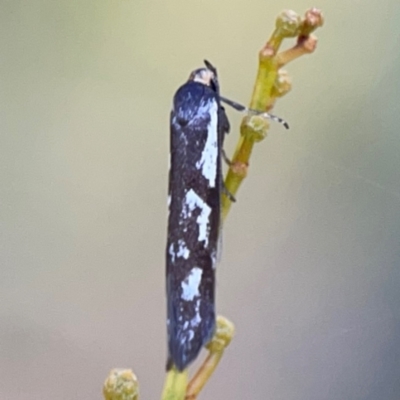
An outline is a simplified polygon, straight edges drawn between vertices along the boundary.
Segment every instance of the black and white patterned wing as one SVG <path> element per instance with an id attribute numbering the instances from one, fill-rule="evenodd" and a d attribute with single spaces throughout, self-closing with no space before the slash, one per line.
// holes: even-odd
<path id="1" fill-rule="evenodd" d="M 189 81 L 178 90 L 174 98 L 174 105 L 171 114 L 171 161 L 169 183 L 169 207 L 168 236 L 166 253 L 167 261 L 167 313 L 169 365 L 173 364 L 180 370 L 185 369 L 197 356 L 201 349 L 212 337 L 215 326 L 214 294 L 215 288 L 215 266 L 220 226 L 220 202 L 222 182 L 221 163 L 221 151 L 223 130 L 219 125 L 220 108 L 218 95 L 209 87 L 197 82 Z"/>

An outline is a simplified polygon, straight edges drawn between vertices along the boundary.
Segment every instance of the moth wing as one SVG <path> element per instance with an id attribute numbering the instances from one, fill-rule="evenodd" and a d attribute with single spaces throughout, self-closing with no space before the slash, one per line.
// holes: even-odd
<path id="1" fill-rule="evenodd" d="M 179 89 L 174 99 L 174 108 L 171 114 L 171 144 L 170 197 L 167 250 L 167 300 L 168 346 L 170 359 L 181 371 L 196 358 L 201 349 L 212 337 L 215 326 L 214 293 L 215 283 L 215 266 L 220 223 L 221 158 L 218 122 L 219 112 L 219 103 L 216 94 L 205 87 L 194 83 L 188 83 Z"/>

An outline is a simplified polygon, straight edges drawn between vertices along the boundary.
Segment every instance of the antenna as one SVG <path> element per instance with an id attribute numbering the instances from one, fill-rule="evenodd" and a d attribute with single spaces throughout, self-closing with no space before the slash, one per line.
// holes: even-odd
<path id="1" fill-rule="evenodd" d="M 233 108 L 241 112 L 246 112 L 251 115 L 260 115 L 280 123 L 287 129 L 289 129 L 289 126 L 287 122 L 281 118 L 267 112 L 259 111 L 252 109 L 246 107 L 242 105 L 224 97 L 220 96 L 220 100 L 225 103 L 229 105 Z"/>

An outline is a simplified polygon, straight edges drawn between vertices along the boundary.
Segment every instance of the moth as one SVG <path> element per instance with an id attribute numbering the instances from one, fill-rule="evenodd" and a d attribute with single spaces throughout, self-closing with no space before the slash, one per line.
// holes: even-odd
<path id="1" fill-rule="evenodd" d="M 243 106 L 220 96 L 217 71 L 209 62 L 205 61 L 206 68 L 201 68 L 192 72 L 188 81 L 179 88 L 173 97 L 173 106 L 170 116 L 170 160 L 169 183 L 169 210 L 166 257 L 167 321 L 168 345 L 167 370 L 174 366 L 182 372 L 196 358 L 202 347 L 210 341 L 215 329 L 215 273 L 221 228 L 221 195 L 223 190 L 222 161 L 224 136 L 230 131 L 229 121 L 221 102 L 222 100 L 238 110 L 252 112 Z M 268 117 L 281 121 L 280 118 L 268 115 Z"/>

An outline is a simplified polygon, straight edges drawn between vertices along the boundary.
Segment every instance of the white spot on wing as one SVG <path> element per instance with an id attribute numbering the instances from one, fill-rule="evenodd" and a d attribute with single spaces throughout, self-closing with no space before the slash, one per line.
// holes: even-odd
<path id="1" fill-rule="evenodd" d="M 191 330 L 189 331 L 188 332 L 188 341 L 190 342 L 194 337 L 194 332 L 195 331 Z"/>
<path id="2" fill-rule="evenodd" d="M 188 259 L 190 254 L 190 250 L 187 247 L 185 242 L 181 239 L 179 239 L 177 244 L 178 246 L 178 251 L 175 251 L 175 247 L 173 242 L 169 247 L 168 251 L 171 257 L 171 261 L 174 263 L 176 258 L 179 257 L 183 257 L 184 259 Z"/>
<path id="3" fill-rule="evenodd" d="M 182 291 L 181 298 L 186 301 L 191 301 L 197 296 L 199 296 L 199 286 L 201 281 L 202 271 L 199 267 L 194 267 L 190 272 L 186 279 L 181 283 Z"/>
<path id="4" fill-rule="evenodd" d="M 200 313 L 200 309 L 201 299 L 197 299 L 195 304 L 195 308 L 194 310 L 195 314 L 193 318 L 189 321 L 185 321 L 182 327 L 182 329 L 184 333 L 185 334 L 181 336 L 181 343 L 186 344 L 188 340 L 189 342 L 194 338 L 196 329 L 200 324 L 202 320 Z"/>
<path id="5" fill-rule="evenodd" d="M 205 241 L 205 245 L 208 246 L 208 233 L 209 217 L 211 213 L 211 209 L 205 201 L 199 197 L 193 189 L 190 189 L 186 194 L 184 201 L 184 206 L 182 212 L 184 218 L 190 217 L 193 211 L 198 207 L 201 211 L 196 221 L 199 226 L 199 234 L 198 241 Z"/>
<path id="6" fill-rule="evenodd" d="M 181 239 L 179 240 L 178 241 L 178 251 L 176 252 L 176 256 L 179 257 L 183 257 L 184 259 L 188 259 L 190 254 L 190 250 L 186 247 L 186 243 Z"/>
<path id="7" fill-rule="evenodd" d="M 174 246 L 172 243 L 169 247 L 168 251 L 171 257 L 172 264 L 173 263 L 175 262 L 176 255 L 174 251 Z"/>
<path id="8" fill-rule="evenodd" d="M 200 304 L 201 300 L 199 298 L 196 302 L 195 310 L 196 314 L 190 322 L 191 327 L 194 327 L 200 324 L 201 320 L 200 311 Z"/>
<path id="9" fill-rule="evenodd" d="M 182 344 L 186 343 L 186 340 L 190 341 L 194 338 L 195 332 L 195 328 L 201 323 L 200 308 L 201 301 L 199 298 L 196 302 L 195 307 L 195 314 L 193 318 L 189 321 L 185 321 L 183 325 L 183 330 L 186 331 L 186 337 L 182 337 L 181 342 Z"/>
<path id="10" fill-rule="evenodd" d="M 206 141 L 200 160 L 196 164 L 196 168 L 202 168 L 202 175 L 209 181 L 210 187 L 215 187 L 216 183 L 217 166 L 218 152 L 218 106 L 217 102 L 213 99 L 212 105 L 206 109 L 210 116 L 210 121 L 207 128 L 207 137 Z"/>

